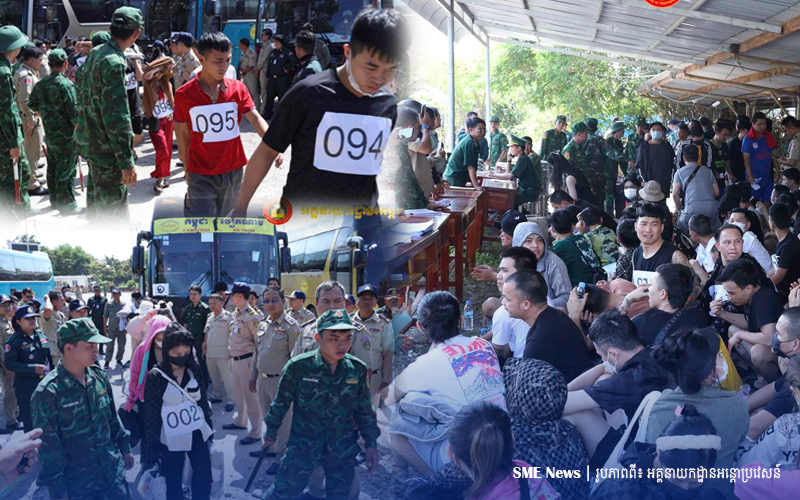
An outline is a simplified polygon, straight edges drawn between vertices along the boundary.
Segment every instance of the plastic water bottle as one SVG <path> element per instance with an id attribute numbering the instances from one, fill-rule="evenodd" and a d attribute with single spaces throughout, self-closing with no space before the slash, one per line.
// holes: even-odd
<path id="1" fill-rule="evenodd" d="M 472 307 L 471 300 L 467 300 L 464 310 L 464 316 L 463 331 L 468 332 L 473 331 L 473 311 Z"/>

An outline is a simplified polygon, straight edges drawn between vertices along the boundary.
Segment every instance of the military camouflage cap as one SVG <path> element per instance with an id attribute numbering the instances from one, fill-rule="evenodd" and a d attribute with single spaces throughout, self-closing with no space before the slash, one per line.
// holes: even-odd
<path id="1" fill-rule="evenodd" d="M 52 64 L 58 64 L 62 63 L 67 60 L 67 55 L 65 51 L 61 49 L 54 49 L 49 52 L 48 58 L 48 62 Z"/>
<path id="2" fill-rule="evenodd" d="M 500 122 L 499 117 L 495 115 L 491 117 L 490 122 L 495 122 L 499 123 Z"/>
<path id="3" fill-rule="evenodd" d="M 584 132 L 588 130 L 588 129 L 587 125 L 583 122 L 577 122 L 573 124 L 572 128 L 572 132 L 576 134 L 577 133 Z"/>
<path id="4" fill-rule="evenodd" d="M 337 310 L 329 310 L 322 314 L 317 321 L 317 333 L 321 333 L 325 330 L 352 330 L 356 328 L 346 310 L 342 309 Z"/>
<path id="5" fill-rule="evenodd" d="M 12 25 L 9 25 L 0 27 L 0 53 L 10 52 L 23 47 L 27 42 L 28 40 L 25 34 L 18 28 Z"/>
<path id="6" fill-rule="evenodd" d="M 105 43 L 112 37 L 108 31 L 103 31 L 96 33 L 92 36 L 91 41 L 93 47 L 96 47 Z"/>
<path id="7" fill-rule="evenodd" d="M 557 115 L 555 119 L 556 122 L 561 121 L 562 121 L 566 122 L 567 120 L 566 116 L 564 115 Z"/>
<path id="8" fill-rule="evenodd" d="M 598 125 L 598 120 L 595 118 L 587 117 L 585 120 L 586 125 L 591 129 L 596 130 Z"/>
<path id="9" fill-rule="evenodd" d="M 80 341 L 84 341 L 92 343 L 108 343 L 113 340 L 100 334 L 97 328 L 90 318 L 71 319 L 64 324 L 57 330 L 58 339 L 58 343 L 60 347 L 70 343 L 74 343 Z"/>
<path id="10" fill-rule="evenodd" d="M 636 122 L 636 126 L 648 127 L 649 126 L 647 120 L 643 117 L 638 117 Z"/>
<path id="11" fill-rule="evenodd" d="M 133 7 L 120 7 L 112 14 L 111 26 L 116 28 L 125 29 L 139 29 L 143 22 L 143 17 L 141 11 Z"/>
<path id="12" fill-rule="evenodd" d="M 526 144 L 526 142 L 522 139 L 512 134 L 511 136 L 510 134 L 510 144 L 518 146 L 524 148 Z"/>
<path id="13" fill-rule="evenodd" d="M 614 133 L 618 131 L 623 130 L 625 129 L 625 125 L 624 123 L 620 121 L 621 122 L 614 122 L 611 126 L 611 132 Z"/>

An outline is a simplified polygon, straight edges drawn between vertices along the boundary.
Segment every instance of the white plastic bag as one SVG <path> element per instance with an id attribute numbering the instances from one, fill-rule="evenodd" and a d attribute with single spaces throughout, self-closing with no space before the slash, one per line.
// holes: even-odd
<path id="1" fill-rule="evenodd" d="M 152 489 L 152 485 L 154 477 L 157 471 L 156 466 L 141 473 L 139 481 L 137 485 L 137 490 L 143 500 L 154 500 Z"/>
<path id="2" fill-rule="evenodd" d="M 225 473 L 225 468 L 224 453 L 220 451 L 216 451 L 212 450 L 210 455 L 212 478 L 212 482 L 210 494 L 217 499 L 223 491 Z"/>

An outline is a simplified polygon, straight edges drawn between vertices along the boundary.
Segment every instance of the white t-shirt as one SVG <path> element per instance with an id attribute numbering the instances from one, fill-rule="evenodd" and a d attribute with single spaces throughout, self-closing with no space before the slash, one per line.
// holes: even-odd
<path id="1" fill-rule="evenodd" d="M 800 441 L 796 427 L 800 424 L 800 413 L 790 413 L 782 416 L 773 423 L 754 443 L 746 437 L 744 437 L 735 453 L 735 465 L 739 467 L 756 462 L 760 462 L 767 467 L 795 468 L 796 455 Z"/>
<path id="2" fill-rule="evenodd" d="M 713 249 L 715 248 L 715 240 L 712 236 L 707 245 L 699 244 L 697 248 L 697 262 L 709 273 L 713 272 L 715 266 L 715 262 L 713 259 L 711 254 Z"/>
<path id="3" fill-rule="evenodd" d="M 523 354 L 530 326 L 522 320 L 510 317 L 505 307 L 501 306 L 494 314 L 492 320 L 492 343 L 499 346 L 509 345 L 515 358 L 521 358 Z"/>
<path id="4" fill-rule="evenodd" d="M 432 347 L 428 353 L 421 356 L 402 371 L 394 382 L 395 388 L 404 393 L 415 391 L 427 393 L 448 404 L 456 412 L 471 402 L 485 400 L 505 408 L 504 387 L 502 374 L 497 357 L 490 343 L 478 337 L 468 337 L 458 335 Z"/>
<path id="5" fill-rule="evenodd" d="M 769 253 L 751 230 L 744 233 L 743 242 L 743 252 L 748 254 L 756 260 L 767 274 L 773 271 L 774 267 L 773 261 Z M 715 263 L 711 258 L 711 250 L 714 248 L 715 240 L 713 237 L 705 248 L 705 255 L 701 261 L 701 253 L 702 245 L 698 245 L 697 254 L 697 260 L 704 268 L 709 273 L 713 271 Z"/>
<path id="6" fill-rule="evenodd" d="M 231 65 L 229 65 L 226 71 L 224 78 L 234 79 L 234 80 L 238 79 L 236 69 Z M 192 73 L 189 79 L 194 77 L 202 70 L 202 66 L 198 66 Z"/>

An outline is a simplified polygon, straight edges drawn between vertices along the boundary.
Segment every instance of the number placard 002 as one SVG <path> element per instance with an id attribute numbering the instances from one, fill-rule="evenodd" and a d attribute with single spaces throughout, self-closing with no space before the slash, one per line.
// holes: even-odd
<path id="1" fill-rule="evenodd" d="M 171 437 L 190 433 L 203 427 L 205 423 L 204 415 L 200 407 L 191 401 L 184 401 L 182 404 L 174 406 L 166 406 L 161 409 L 163 427 L 166 436 Z"/>
<path id="2" fill-rule="evenodd" d="M 204 143 L 222 142 L 234 139 L 240 136 L 240 131 L 238 121 L 238 104 L 235 102 L 222 103 L 202 106 L 197 106 L 190 109 L 190 116 L 193 131 L 202 134 Z"/>
<path id="3" fill-rule="evenodd" d="M 314 157 L 314 164 L 318 169 L 342 174 L 361 175 L 379 175 L 382 155 L 391 133 L 391 122 L 389 118 L 365 115 L 326 112 L 317 129 Z"/>

